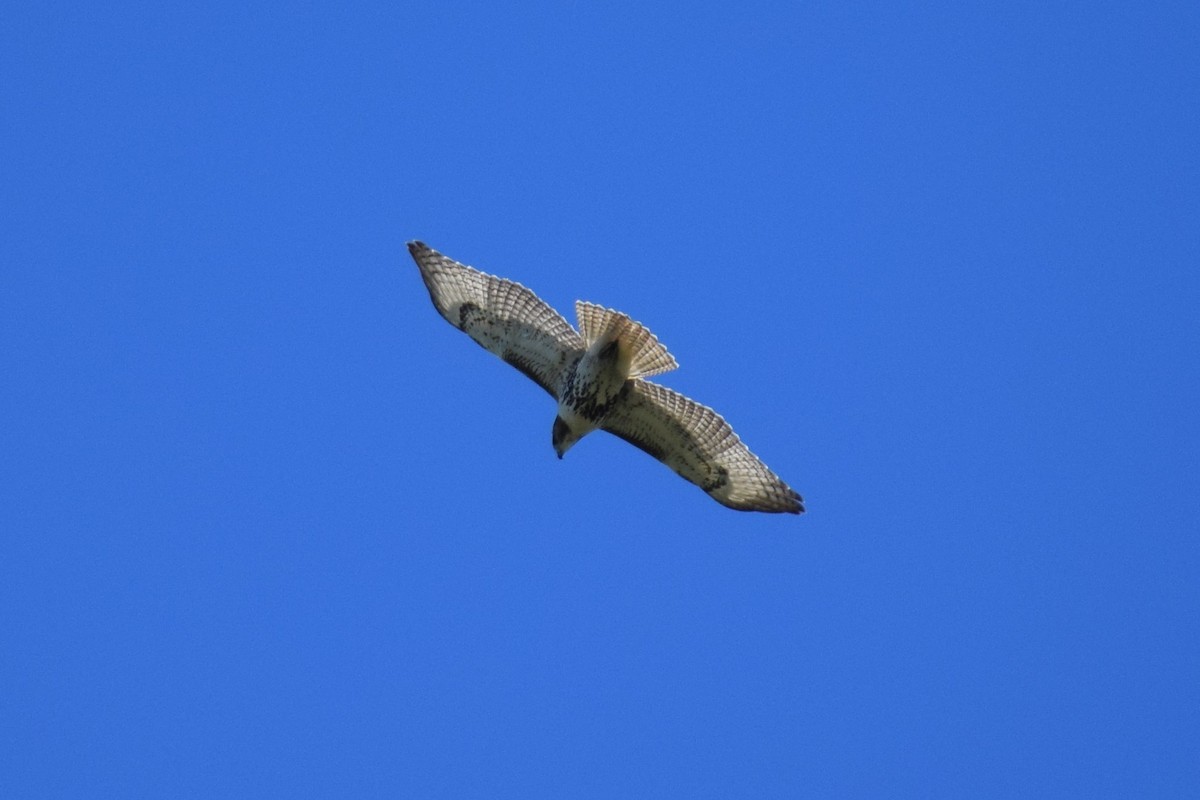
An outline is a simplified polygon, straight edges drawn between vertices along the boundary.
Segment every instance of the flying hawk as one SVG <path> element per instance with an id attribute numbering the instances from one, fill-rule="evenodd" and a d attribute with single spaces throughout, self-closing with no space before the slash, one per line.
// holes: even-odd
<path id="1" fill-rule="evenodd" d="M 622 313 L 577 300 L 578 333 L 563 317 L 523 285 L 478 271 L 449 258 L 418 241 L 407 244 L 438 312 L 454 326 L 530 378 L 554 398 L 559 408 L 552 428 L 552 444 L 559 458 L 583 436 L 599 427 L 644 450 L 727 507 L 747 511 L 803 513 L 803 499 L 759 460 L 715 411 L 645 378 L 677 368 L 677 362 L 647 328 Z"/>

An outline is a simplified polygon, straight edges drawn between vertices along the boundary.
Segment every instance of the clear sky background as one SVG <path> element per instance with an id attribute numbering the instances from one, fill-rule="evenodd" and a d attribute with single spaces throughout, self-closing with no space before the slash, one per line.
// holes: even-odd
<path id="1" fill-rule="evenodd" d="M 0 11 L 0 227 L 0 795 L 7 797 L 1195 797 L 1200 787 L 1200 145 L 1200 12 L 1195 3 L 886 3 L 492 4 L 437 1 L 411 4 L 29 4 Z M 538 388 L 438 317 L 403 244 L 416 237 L 468 264 L 520 281 L 565 312 L 578 297 L 624 310 L 653 329 L 683 365 L 662 382 L 716 408 L 809 505 L 804 517 L 733 513 L 623 441 L 595 433 L 558 462 L 549 443 L 554 406 Z"/>

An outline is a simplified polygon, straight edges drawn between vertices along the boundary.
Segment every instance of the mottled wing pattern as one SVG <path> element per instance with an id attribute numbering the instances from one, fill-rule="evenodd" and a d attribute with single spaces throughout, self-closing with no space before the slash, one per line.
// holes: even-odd
<path id="1" fill-rule="evenodd" d="M 484 273 L 450 259 L 421 242 L 410 242 L 407 247 L 419 268 L 434 305 L 442 316 L 485 348 L 519 370 L 556 398 L 562 370 L 586 347 L 581 337 L 562 316 L 529 290 L 517 283 Z"/>
<path id="2" fill-rule="evenodd" d="M 626 383 L 622 398 L 603 421 L 601 427 L 633 444 L 663 462 L 683 478 L 699 486 L 718 502 L 733 509 L 750 511 L 803 513 L 803 500 L 746 447 L 728 424 L 716 412 L 658 384 L 638 379 Z"/>

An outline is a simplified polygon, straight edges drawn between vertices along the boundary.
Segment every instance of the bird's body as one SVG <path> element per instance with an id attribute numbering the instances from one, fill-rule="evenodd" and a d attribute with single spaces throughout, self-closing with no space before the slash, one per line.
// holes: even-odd
<path id="1" fill-rule="evenodd" d="M 565 371 L 559 395 L 558 416 L 565 424 L 569 438 L 572 443 L 598 427 L 618 398 L 628 376 L 628 369 L 623 369 L 617 358 L 618 343 L 614 341 L 604 352 L 594 345 L 575 359 L 572 366 Z M 561 457 L 567 448 L 561 445 L 561 440 L 554 443 Z"/>
<path id="2" fill-rule="evenodd" d="M 557 414 L 552 431 L 552 443 L 559 458 L 584 435 L 601 428 L 643 449 L 725 505 L 739 510 L 802 513 L 803 500 L 749 451 L 723 419 L 712 410 L 645 378 L 677 368 L 674 358 L 649 330 L 622 313 L 581 301 L 576 303 L 579 331 L 524 286 L 462 265 L 416 241 L 408 244 L 439 314 L 535 382 L 557 400 Z"/>

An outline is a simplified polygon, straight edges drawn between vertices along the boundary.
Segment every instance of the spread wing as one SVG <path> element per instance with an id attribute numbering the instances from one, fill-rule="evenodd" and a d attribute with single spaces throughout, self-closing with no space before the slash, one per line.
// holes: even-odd
<path id="1" fill-rule="evenodd" d="M 416 262 L 435 306 L 441 315 L 485 348 L 519 370 L 556 398 L 560 378 L 565 368 L 586 346 L 581 337 L 564 318 L 531 291 L 517 283 L 484 273 L 454 261 L 420 242 L 415 241 L 408 244 L 409 251 Z"/>
<path id="2" fill-rule="evenodd" d="M 626 383 L 619 401 L 601 423 L 601 427 L 645 451 L 664 463 L 685 479 L 699 486 L 715 500 L 736 510 L 799 513 L 804 511 L 803 500 L 746 447 L 728 424 L 714 411 L 660 385 L 639 378 Z"/>

